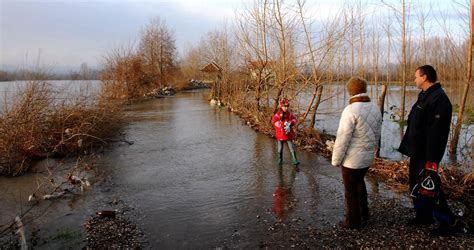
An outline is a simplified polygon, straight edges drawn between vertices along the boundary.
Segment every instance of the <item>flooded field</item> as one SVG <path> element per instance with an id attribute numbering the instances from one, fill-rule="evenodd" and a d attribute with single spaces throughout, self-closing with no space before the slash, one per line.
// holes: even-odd
<path id="1" fill-rule="evenodd" d="M 127 204 L 126 215 L 131 217 L 146 235 L 150 248 L 206 248 L 223 246 L 237 239 L 242 247 L 255 247 L 264 238 L 268 223 L 279 220 L 286 221 L 301 220 L 318 228 L 333 227 L 343 216 L 343 193 L 339 169 L 332 167 L 327 160 L 314 153 L 298 152 L 302 163 L 298 173 L 293 167 L 287 152 L 281 170 L 276 164 L 276 144 L 274 140 L 256 132 L 244 124 L 240 118 L 225 109 L 216 109 L 208 105 L 206 92 L 199 91 L 178 94 L 174 97 L 150 100 L 129 106 L 127 114 L 131 119 L 124 132 L 127 140 L 134 141 L 133 145 L 118 143 L 106 151 L 98 161 L 98 165 L 107 173 L 106 179 L 81 195 L 58 200 L 46 201 L 25 220 L 36 218 L 28 223 L 29 230 L 40 230 L 43 239 L 50 240 L 38 245 L 39 249 L 54 246 L 70 246 L 72 242 L 84 245 L 82 223 L 97 211 L 113 207 L 116 201 Z M 27 207 L 26 202 L 29 193 L 35 186 L 35 173 L 15 178 L 0 178 L 0 196 L 3 210 L 0 223 L 3 224 Z M 368 189 L 371 197 L 379 196 L 388 197 L 399 196 L 385 189 L 384 185 L 369 181 Z M 282 189 L 286 190 L 284 195 L 276 199 L 275 193 Z M 57 235 L 68 235 L 65 240 Z"/>
<path id="2" fill-rule="evenodd" d="M 100 209 L 117 209 L 136 223 L 146 236 L 151 248 L 187 248 L 202 247 L 207 248 L 231 245 L 243 247 L 256 247 L 263 239 L 270 223 L 278 222 L 301 221 L 321 229 L 334 226 L 343 216 L 343 195 L 339 169 L 332 167 L 328 160 L 317 154 L 299 151 L 298 156 L 302 164 L 298 172 L 291 166 L 289 154 L 285 152 L 284 167 L 278 168 L 276 164 L 276 144 L 274 140 L 251 129 L 237 116 L 224 109 L 217 109 L 208 104 L 208 90 L 184 92 L 168 98 L 147 100 L 127 106 L 126 114 L 129 119 L 124 132 L 127 141 L 132 141 L 132 145 L 121 142 L 113 144 L 98 156 L 97 164 L 105 176 L 90 189 L 56 200 L 45 201 L 28 213 L 24 220 L 29 236 L 36 239 L 36 247 L 45 249 L 86 244 L 82 224 Z M 0 225 L 6 225 L 17 215 L 29 209 L 28 197 L 46 177 L 45 171 L 12 178 L 0 177 L 0 198 L 2 202 Z M 400 138 L 400 125 L 393 119 L 399 100 L 399 87 L 390 87 L 387 97 L 382 134 L 382 157 L 397 159 L 402 158 L 396 151 Z M 327 89 L 327 94 L 335 97 L 322 101 L 317 117 L 316 128 L 335 135 L 340 114 L 349 100 L 340 84 Z M 100 82 L 81 82 L 53 81 L 60 98 L 82 94 L 93 95 L 99 88 Z M 407 197 L 388 191 L 384 185 L 368 179 L 370 197 L 398 197 L 408 206 Z M 44 169 L 58 165 L 55 171 L 64 176 L 74 163 L 73 159 L 59 162 L 47 158 L 36 165 L 35 169 Z M 12 96 L 21 84 L 0 83 L 4 96 Z M 418 91 L 410 86 L 407 91 L 407 109 L 415 102 Z M 467 143 L 474 133 L 472 126 L 463 128 L 461 143 Z M 298 103 L 307 103 L 309 94 L 301 94 Z M 375 88 L 369 90 L 373 101 L 377 98 Z M 296 105 L 292 105 L 292 109 L 304 110 Z"/>

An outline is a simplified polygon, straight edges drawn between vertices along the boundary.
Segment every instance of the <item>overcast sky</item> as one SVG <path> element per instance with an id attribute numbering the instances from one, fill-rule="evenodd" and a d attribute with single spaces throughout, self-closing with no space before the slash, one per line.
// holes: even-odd
<path id="1" fill-rule="evenodd" d="M 100 65 L 103 55 L 111 48 L 135 41 L 139 38 L 140 31 L 149 21 L 151 17 L 159 16 L 174 33 L 178 49 L 178 53 L 182 54 L 189 45 L 198 42 L 205 33 L 222 27 L 224 23 L 233 23 L 235 11 L 241 7 L 243 2 L 251 2 L 251 0 L 80 0 L 0 0 L 0 69 L 12 70 L 18 68 L 23 68 L 36 64 L 38 57 L 44 66 L 60 71 L 64 70 L 77 69 L 83 62 L 94 68 Z M 317 2 L 321 14 L 327 13 L 329 8 L 338 9 L 345 0 L 308 0 L 308 2 Z"/>
<path id="2" fill-rule="evenodd" d="M 174 31 L 178 48 L 180 52 L 189 44 L 199 41 L 202 35 L 209 31 L 221 27 L 224 22 L 233 18 L 235 10 L 240 1 L 234 0 L 208 0 L 204 1 L 182 0 L 89 0 L 1 0 L 0 10 L 1 26 L 0 42 L 1 50 L 0 67 L 6 69 L 26 66 L 36 63 L 39 54 L 42 63 L 57 69 L 77 67 L 84 62 L 91 66 L 97 66 L 100 62 L 101 58 L 109 48 L 137 40 L 141 29 L 148 23 L 151 17 L 158 16 L 164 20 L 169 28 Z"/>

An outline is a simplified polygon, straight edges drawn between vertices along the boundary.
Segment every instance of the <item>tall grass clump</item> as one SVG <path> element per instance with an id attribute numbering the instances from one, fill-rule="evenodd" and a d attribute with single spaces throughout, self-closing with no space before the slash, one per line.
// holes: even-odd
<path id="1" fill-rule="evenodd" d="M 5 97 L 4 109 L 0 115 L 0 175 L 18 175 L 28 171 L 33 160 L 49 157 L 56 157 L 69 155 L 88 154 L 92 149 L 106 144 L 107 140 L 119 129 L 121 116 L 120 111 L 112 101 L 104 98 L 95 98 L 85 95 L 68 96 L 63 93 L 53 90 L 53 86 L 46 81 L 38 80 L 31 80 L 13 96 Z"/>

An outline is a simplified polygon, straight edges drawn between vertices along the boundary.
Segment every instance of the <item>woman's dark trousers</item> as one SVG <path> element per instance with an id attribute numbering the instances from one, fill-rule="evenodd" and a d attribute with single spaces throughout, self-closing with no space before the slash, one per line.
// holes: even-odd
<path id="1" fill-rule="evenodd" d="M 366 185 L 365 184 L 364 177 L 368 171 L 368 167 L 361 169 L 353 169 L 342 166 L 342 175 L 345 192 L 345 219 L 344 224 L 350 227 L 360 227 L 362 221 L 368 220 L 369 216 L 369 211 L 368 206 Z"/>

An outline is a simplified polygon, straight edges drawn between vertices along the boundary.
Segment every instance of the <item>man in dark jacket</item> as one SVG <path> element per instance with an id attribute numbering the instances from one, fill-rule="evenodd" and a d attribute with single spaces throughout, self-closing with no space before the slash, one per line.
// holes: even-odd
<path id="1" fill-rule="evenodd" d="M 455 221 L 455 217 L 447 204 L 445 196 L 439 186 L 441 184 L 438 178 L 430 178 L 437 174 L 437 166 L 442 159 L 444 154 L 448 139 L 451 121 L 452 109 L 451 103 L 437 79 L 437 75 L 435 69 L 429 65 L 425 65 L 417 68 L 415 74 L 415 83 L 418 88 L 422 90 L 419 94 L 416 102 L 411 109 L 408 119 L 408 123 L 406 131 L 399 148 L 401 153 L 410 157 L 409 172 L 409 179 L 410 191 L 412 195 L 416 217 L 407 222 L 411 225 L 425 225 L 434 223 L 433 217 L 439 221 L 439 228 L 433 230 L 431 234 L 438 235 L 448 235 L 456 232 Z M 430 185 L 435 185 L 436 189 L 428 187 Z"/>

